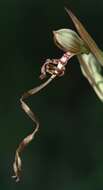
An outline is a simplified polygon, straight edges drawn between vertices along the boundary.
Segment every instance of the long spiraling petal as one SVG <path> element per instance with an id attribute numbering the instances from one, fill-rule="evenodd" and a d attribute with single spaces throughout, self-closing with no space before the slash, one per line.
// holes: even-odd
<path id="1" fill-rule="evenodd" d="M 56 76 L 57 75 L 52 75 L 50 78 L 39 86 L 36 87 L 30 90 L 23 94 L 20 100 L 21 104 L 21 106 L 23 110 L 35 124 L 36 125 L 35 128 L 31 134 L 30 134 L 22 140 L 17 149 L 15 155 L 14 163 L 13 164 L 14 176 L 11 177 L 15 178 L 16 182 L 18 182 L 20 180 L 22 167 L 21 154 L 27 145 L 33 140 L 35 135 L 39 128 L 39 122 L 35 115 L 31 109 L 24 100 L 29 97 L 35 94 L 48 85 Z"/>

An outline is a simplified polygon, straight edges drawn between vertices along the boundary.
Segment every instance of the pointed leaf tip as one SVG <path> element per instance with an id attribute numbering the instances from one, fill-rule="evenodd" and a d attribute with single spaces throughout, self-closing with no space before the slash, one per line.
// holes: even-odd
<path id="1" fill-rule="evenodd" d="M 103 57 L 101 52 L 102 52 L 99 48 L 96 43 L 87 31 L 83 25 L 79 20 L 74 14 L 70 9 L 69 11 L 66 7 L 65 9 L 66 11 L 70 17 L 74 24 L 80 36 L 90 50 L 95 56 L 99 63 L 103 66 Z"/>

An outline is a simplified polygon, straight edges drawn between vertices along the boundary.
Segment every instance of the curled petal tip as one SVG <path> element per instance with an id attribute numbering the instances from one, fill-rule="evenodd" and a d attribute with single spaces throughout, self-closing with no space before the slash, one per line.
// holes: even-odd
<path id="1" fill-rule="evenodd" d="M 15 175 L 16 176 L 12 176 L 13 180 L 14 178 L 17 183 L 18 181 L 19 183 L 20 179 L 19 177 Z"/>

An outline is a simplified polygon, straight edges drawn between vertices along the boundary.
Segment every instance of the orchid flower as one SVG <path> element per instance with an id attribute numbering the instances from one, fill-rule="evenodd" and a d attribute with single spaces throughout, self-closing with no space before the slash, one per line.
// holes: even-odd
<path id="1" fill-rule="evenodd" d="M 22 140 L 22 141 L 19 145 L 16 151 L 13 166 L 14 174 L 13 178 L 15 178 L 17 182 L 18 182 L 21 176 L 22 163 L 21 158 L 20 156 L 24 149 L 33 139 L 39 128 L 39 121 L 33 112 L 24 100 L 33 95 L 35 94 L 44 88 L 53 81 L 53 79 L 63 76 L 65 72 L 66 67 L 69 63 L 68 62 L 72 57 L 76 56 L 80 64 L 80 66 L 82 73 L 86 78 L 89 82 L 92 87 L 100 100 L 103 101 L 103 77 L 101 73 L 101 68 L 103 65 L 103 54 L 95 42 L 92 38 L 88 33 L 82 24 L 77 18 L 70 10 L 66 9 L 66 10 L 73 22 L 77 30 L 78 34 L 74 31 L 70 29 L 65 29 L 65 28 L 54 31 L 53 32 L 53 37 L 54 41 L 57 46 L 58 47 L 63 50 L 64 53 L 62 57 L 58 59 L 47 59 L 41 68 L 41 70 L 40 79 L 44 79 L 48 75 L 50 75 L 49 79 L 48 79 L 43 83 L 41 85 L 34 88 L 28 91 L 21 96 L 20 100 L 21 106 L 24 111 L 34 123 L 35 124 L 35 128 L 32 133 Z"/>

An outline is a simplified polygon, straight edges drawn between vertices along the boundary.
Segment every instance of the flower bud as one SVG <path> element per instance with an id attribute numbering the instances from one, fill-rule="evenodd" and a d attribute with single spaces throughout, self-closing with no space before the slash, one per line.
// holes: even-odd
<path id="1" fill-rule="evenodd" d="M 54 36 L 54 40 L 57 46 L 61 49 L 66 52 L 68 51 L 75 54 L 76 55 L 82 53 L 88 53 L 88 50 L 85 45 L 83 41 L 78 35 L 76 32 L 70 29 L 59 29 L 61 30 L 53 31 Z"/>

